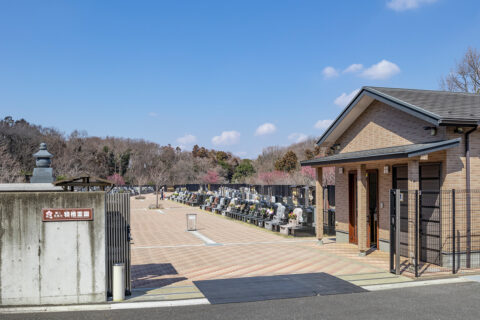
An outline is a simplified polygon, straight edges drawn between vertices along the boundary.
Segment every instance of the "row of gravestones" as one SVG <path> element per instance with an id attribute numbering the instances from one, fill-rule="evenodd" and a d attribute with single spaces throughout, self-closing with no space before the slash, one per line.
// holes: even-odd
<path id="1" fill-rule="evenodd" d="M 228 217 L 252 221 L 259 226 L 273 231 L 277 231 L 283 234 L 302 235 L 314 233 L 315 220 L 313 207 L 295 206 L 292 201 L 291 197 L 284 198 L 261 195 L 248 188 L 233 189 L 228 187 L 223 187 L 214 192 L 205 192 L 201 190 L 194 192 L 179 189 L 174 192 L 170 199 L 179 202 L 194 205 L 198 205 L 204 210 L 221 214 Z M 264 214 L 266 210 L 274 211 L 268 217 L 268 219 L 260 219 L 260 209 Z M 247 209 L 252 206 L 258 207 L 257 212 L 252 212 Z M 244 204 L 242 212 L 237 212 L 240 206 L 240 203 Z M 192 199 L 199 199 L 203 199 L 202 203 L 200 201 L 192 202 Z"/>

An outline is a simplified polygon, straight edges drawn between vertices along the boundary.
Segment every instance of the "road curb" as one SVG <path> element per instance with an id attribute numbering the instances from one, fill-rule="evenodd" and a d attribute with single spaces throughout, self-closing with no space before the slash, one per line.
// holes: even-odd
<path id="1" fill-rule="evenodd" d="M 114 303 L 77 305 L 55 306 L 41 306 L 19 307 L 8 307 L 0 308 L 0 314 L 11 314 L 34 313 L 66 312 L 79 311 L 103 311 L 114 310 L 137 309 L 150 308 L 173 307 L 201 305 L 205 305 L 210 304 L 208 300 L 204 298 L 200 299 L 179 300 L 165 301 L 150 301 L 128 302 Z"/>
<path id="2" fill-rule="evenodd" d="M 362 286 L 362 288 L 371 291 L 378 291 L 396 289 L 422 286 L 447 284 L 460 283 L 472 282 L 474 281 L 461 277 L 456 278 L 451 278 L 431 280 L 410 281 L 406 282 L 387 284 L 380 284 L 376 285 Z"/>

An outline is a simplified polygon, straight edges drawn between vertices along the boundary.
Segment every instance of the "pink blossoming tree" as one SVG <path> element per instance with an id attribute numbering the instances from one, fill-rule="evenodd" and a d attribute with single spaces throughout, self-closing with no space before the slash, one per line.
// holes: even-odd
<path id="1" fill-rule="evenodd" d="M 209 170 L 203 177 L 203 182 L 209 184 L 214 184 L 219 182 L 219 177 L 218 173 L 214 170 Z"/>
<path id="2" fill-rule="evenodd" d="M 125 185 L 125 183 L 124 179 L 120 174 L 116 173 L 112 175 L 108 177 L 107 176 L 107 180 L 111 181 L 112 182 L 117 186 L 121 186 Z"/>

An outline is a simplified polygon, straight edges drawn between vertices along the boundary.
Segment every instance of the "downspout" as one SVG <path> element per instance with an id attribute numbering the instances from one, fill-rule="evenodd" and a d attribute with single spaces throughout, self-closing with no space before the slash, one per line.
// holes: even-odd
<path id="1" fill-rule="evenodd" d="M 469 138 L 471 133 L 472 133 L 476 130 L 478 126 L 475 126 L 475 127 L 465 133 L 465 147 L 466 167 L 466 189 L 469 190 L 470 190 L 470 140 Z"/>
<path id="2" fill-rule="evenodd" d="M 471 190 L 470 173 L 470 134 L 477 130 L 478 125 L 465 133 L 465 149 L 466 167 L 465 165 L 466 171 L 466 220 L 467 224 L 466 237 L 466 248 L 467 252 L 466 257 L 466 267 L 470 269 L 471 261 L 471 193 L 470 195 Z"/>

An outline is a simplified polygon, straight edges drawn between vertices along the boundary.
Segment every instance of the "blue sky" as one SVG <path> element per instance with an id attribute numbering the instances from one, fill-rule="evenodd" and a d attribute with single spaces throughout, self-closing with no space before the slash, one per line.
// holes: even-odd
<path id="1" fill-rule="evenodd" d="M 89 135 L 141 138 L 160 143 L 190 147 L 194 144 L 233 152 L 244 157 L 255 157 L 265 146 L 290 144 L 307 136 L 320 136 L 329 120 L 335 118 L 353 92 L 364 85 L 429 89 L 438 89 L 439 78 L 448 72 L 469 46 L 480 48 L 480 2 L 452 0 L 292 1 L 195 1 L 0 1 L 0 116 L 9 115 L 45 126 L 52 126 L 68 134 L 75 129 L 87 131 Z"/>

